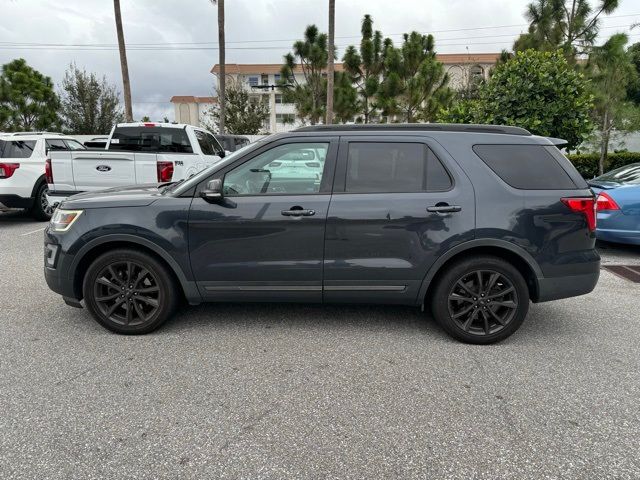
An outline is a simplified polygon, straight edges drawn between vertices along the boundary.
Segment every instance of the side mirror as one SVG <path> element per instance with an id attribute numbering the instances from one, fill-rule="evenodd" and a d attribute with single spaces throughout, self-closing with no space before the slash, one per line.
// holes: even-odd
<path id="1" fill-rule="evenodd" d="M 211 201 L 220 201 L 223 197 L 223 183 L 222 179 L 214 179 L 209 181 L 206 185 L 205 189 L 200 192 L 200 196 L 206 200 Z"/>

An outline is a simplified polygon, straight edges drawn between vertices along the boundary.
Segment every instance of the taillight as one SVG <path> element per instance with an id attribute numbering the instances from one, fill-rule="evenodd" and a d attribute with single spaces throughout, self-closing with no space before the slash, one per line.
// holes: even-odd
<path id="1" fill-rule="evenodd" d="M 174 166 L 173 162 L 169 161 L 157 161 L 157 180 L 159 183 L 172 181 L 172 178 L 174 170 Z"/>
<path id="2" fill-rule="evenodd" d="M 19 168 L 21 164 L 17 163 L 0 163 L 0 179 L 4 179 L 9 178 L 14 174 L 15 170 Z"/>
<path id="3" fill-rule="evenodd" d="M 620 210 L 620 208 L 613 198 L 605 192 L 601 192 L 598 196 L 596 202 L 597 207 L 597 211 Z"/>
<path id="4" fill-rule="evenodd" d="M 584 214 L 590 231 L 595 231 L 596 227 L 596 200 L 592 197 L 570 197 L 568 198 L 561 198 L 561 201 L 566 205 L 574 212 Z"/>
<path id="5" fill-rule="evenodd" d="M 45 177 L 48 184 L 53 184 L 54 182 L 52 170 L 52 166 L 51 159 L 47 157 L 45 164 Z"/>

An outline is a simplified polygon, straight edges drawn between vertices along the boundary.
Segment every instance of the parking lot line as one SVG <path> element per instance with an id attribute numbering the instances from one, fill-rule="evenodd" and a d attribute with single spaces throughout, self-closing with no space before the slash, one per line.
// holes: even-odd
<path id="1" fill-rule="evenodd" d="M 45 231 L 43 230 L 47 227 L 42 227 L 42 228 L 28 232 L 19 235 L 21 236 L 25 236 L 33 234 L 38 232 Z"/>

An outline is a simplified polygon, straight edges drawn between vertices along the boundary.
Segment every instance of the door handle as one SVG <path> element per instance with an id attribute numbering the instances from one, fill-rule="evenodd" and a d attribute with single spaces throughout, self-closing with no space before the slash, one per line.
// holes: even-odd
<path id="1" fill-rule="evenodd" d="M 284 216 L 292 216 L 296 217 L 301 216 L 311 216 L 315 215 L 315 210 L 301 209 L 293 209 L 289 210 L 284 210 L 280 212 Z"/>
<path id="2" fill-rule="evenodd" d="M 462 206 L 443 204 L 439 204 L 432 206 L 427 207 L 427 211 L 433 213 L 452 213 L 459 212 L 462 210 Z"/>

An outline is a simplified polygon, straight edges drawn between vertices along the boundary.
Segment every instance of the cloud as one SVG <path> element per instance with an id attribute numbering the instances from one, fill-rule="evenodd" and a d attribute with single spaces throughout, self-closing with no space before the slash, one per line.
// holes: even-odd
<path id="1" fill-rule="evenodd" d="M 218 50 L 134 50 L 133 44 L 147 44 L 207 42 L 217 43 L 217 8 L 208 0 L 126 0 L 121 2 L 131 82 L 135 117 L 149 116 L 153 119 L 173 118 L 173 109 L 168 100 L 174 95 L 211 95 L 214 89 L 213 78 L 209 71 L 218 58 Z M 24 58 L 33 66 L 59 83 L 68 64 L 75 62 L 78 66 L 105 76 L 121 89 L 121 77 L 112 2 L 105 0 L 69 0 L 54 2 L 45 0 L 5 1 L 2 7 L 2 21 L 0 25 L 0 65 L 18 57 Z M 352 0 L 336 2 L 336 42 L 340 56 L 348 44 L 358 44 L 361 19 L 365 13 L 372 14 L 376 27 L 399 43 L 404 31 L 436 32 L 436 47 L 439 52 L 462 52 L 468 47 L 471 52 L 497 51 L 509 47 L 516 35 L 525 29 L 523 13 L 529 0 L 395 0 Z M 226 2 L 227 63 L 252 63 L 279 62 L 308 24 L 315 23 L 324 32 L 327 28 L 327 0 L 233 0 Z M 101 44 L 114 46 L 108 50 L 15 49 L 7 42 L 26 42 L 42 44 Z M 625 0 L 613 15 L 640 13 L 632 0 Z M 626 25 L 640 20 L 640 16 L 605 20 L 605 25 Z M 517 25 L 513 27 L 487 30 L 460 30 L 495 25 Z"/>

